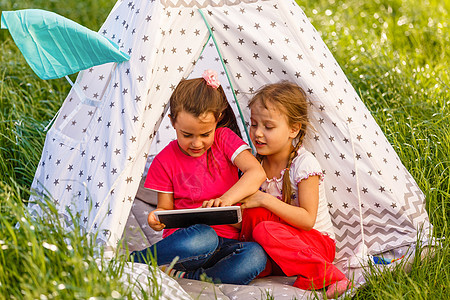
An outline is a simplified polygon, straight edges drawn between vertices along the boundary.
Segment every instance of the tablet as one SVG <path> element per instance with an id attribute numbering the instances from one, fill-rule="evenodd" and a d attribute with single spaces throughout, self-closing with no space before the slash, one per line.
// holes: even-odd
<path id="1" fill-rule="evenodd" d="M 239 206 L 229 206 L 225 207 L 219 207 L 201 208 L 185 209 L 171 210 L 155 211 L 154 213 L 157 219 L 162 223 L 166 225 L 165 229 L 188 227 L 192 225 L 198 224 L 215 225 L 232 224 L 240 222 L 242 219 L 241 210 Z"/>

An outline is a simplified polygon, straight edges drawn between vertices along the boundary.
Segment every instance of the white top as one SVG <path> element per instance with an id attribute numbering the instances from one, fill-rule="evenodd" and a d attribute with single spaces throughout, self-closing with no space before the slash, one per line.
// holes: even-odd
<path id="1" fill-rule="evenodd" d="M 324 175 L 317 159 L 302 146 L 298 151 L 298 155 L 294 158 L 290 168 L 290 177 L 293 194 L 292 205 L 299 206 L 298 197 L 298 187 L 297 185 L 301 180 L 306 179 L 310 176 L 320 175 L 320 180 L 319 186 L 319 199 L 318 210 L 315 224 L 313 228 L 324 234 L 326 234 L 334 240 L 335 236 L 331 219 L 328 209 L 328 203 L 326 197 L 323 183 Z M 282 180 L 285 170 L 283 170 L 279 178 L 267 179 L 261 186 L 261 190 L 270 194 L 281 200 L 282 200 Z"/>

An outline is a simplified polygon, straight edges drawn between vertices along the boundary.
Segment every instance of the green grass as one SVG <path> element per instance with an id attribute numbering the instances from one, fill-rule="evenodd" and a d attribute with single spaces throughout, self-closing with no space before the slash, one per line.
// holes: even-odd
<path id="1" fill-rule="evenodd" d="M 450 85 L 449 75 L 450 33 L 449 24 L 450 1 L 380 0 L 367 1 L 353 0 L 310 0 L 298 1 L 332 52 L 402 160 L 426 196 L 428 213 L 437 237 L 449 235 L 450 201 L 450 131 L 449 127 Z M 34 222 L 25 213 L 25 205 L 29 196 L 29 188 L 40 157 L 45 137 L 44 129 L 59 108 L 70 88 L 65 80 L 41 80 L 31 71 L 6 30 L 0 30 L 0 37 L 0 299 L 44 299 L 97 298 L 131 297 L 131 290 L 120 282 L 121 264 L 108 264 L 100 271 L 93 259 L 95 253 L 90 239 L 78 230 L 69 233 L 62 230 L 53 211 L 49 209 L 49 217 Z M 428 257 L 423 261 L 416 259 L 409 274 L 399 267 L 390 272 L 376 272 L 367 278 L 368 284 L 354 295 L 354 299 L 444 299 L 450 292 L 450 244 L 447 238 L 437 249 L 434 257 Z M 113 7 L 115 0 L 85 0 L 71 1 L 41 0 L 0 0 L 0 11 L 27 8 L 41 8 L 53 11 L 78 22 L 96 31 Z"/>

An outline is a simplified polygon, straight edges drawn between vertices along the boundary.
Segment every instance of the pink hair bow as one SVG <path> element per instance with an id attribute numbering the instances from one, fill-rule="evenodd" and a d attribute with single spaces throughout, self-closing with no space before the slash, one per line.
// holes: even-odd
<path id="1" fill-rule="evenodd" d="M 218 79 L 218 75 L 216 71 L 207 69 L 203 72 L 202 76 L 205 80 L 207 84 L 208 85 L 216 89 L 220 86 L 220 83 Z"/>

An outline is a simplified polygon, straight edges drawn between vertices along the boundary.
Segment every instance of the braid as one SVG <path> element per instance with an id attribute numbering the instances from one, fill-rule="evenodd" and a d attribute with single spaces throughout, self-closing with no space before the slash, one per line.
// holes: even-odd
<path id="1" fill-rule="evenodd" d="M 298 150 L 302 144 L 300 138 L 292 151 L 289 156 L 289 158 L 283 177 L 282 196 L 282 200 L 286 203 L 291 204 L 291 200 L 292 188 L 290 178 L 290 167 L 292 163 L 293 160 L 297 155 Z"/>
<path id="2" fill-rule="evenodd" d="M 305 92 L 301 87 L 294 83 L 287 81 L 282 81 L 280 82 L 266 85 L 260 88 L 254 97 L 249 102 L 248 106 L 251 108 L 254 104 L 258 102 L 266 109 L 273 105 L 271 108 L 277 110 L 286 116 L 289 127 L 298 126 L 300 127 L 297 136 L 292 140 L 296 141 L 296 145 L 289 155 L 286 169 L 283 176 L 282 201 L 291 204 L 291 200 L 292 190 L 290 178 L 290 167 L 294 159 L 297 155 L 298 150 L 302 144 L 305 137 L 309 125 L 308 112 L 308 103 Z M 257 158 L 261 157 L 259 154 Z"/>

